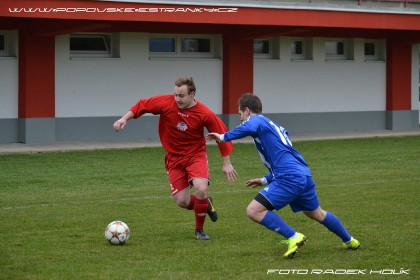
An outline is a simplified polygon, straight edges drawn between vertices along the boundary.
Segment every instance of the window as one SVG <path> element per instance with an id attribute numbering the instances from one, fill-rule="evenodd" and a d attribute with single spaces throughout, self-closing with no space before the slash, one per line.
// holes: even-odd
<path id="1" fill-rule="evenodd" d="M 73 53 L 85 53 L 106 54 L 110 54 L 110 35 L 71 35 L 70 40 L 70 51 Z"/>
<path id="2" fill-rule="evenodd" d="M 257 39 L 253 41 L 253 48 L 254 58 L 261 59 L 280 59 L 280 38 L 278 37 L 272 37 L 274 38 Z"/>
<path id="3" fill-rule="evenodd" d="M 291 40 L 291 59 L 294 60 L 312 60 L 312 39 L 308 38 L 296 38 Z"/>
<path id="4" fill-rule="evenodd" d="M 337 57 L 344 56 L 345 54 L 345 46 L 344 42 L 326 42 L 325 44 L 325 48 L 326 56 L 333 57 L 333 56 Z"/>
<path id="5" fill-rule="evenodd" d="M 161 38 L 158 37 L 154 38 L 150 38 L 149 41 L 149 52 L 171 53 L 175 53 L 176 49 L 176 42 L 175 38 Z"/>
<path id="6" fill-rule="evenodd" d="M 16 57 L 16 51 L 17 33 L 14 31 L 4 31 L 0 30 L 0 57 Z"/>
<path id="7" fill-rule="evenodd" d="M 262 40 L 254 40 L 253 47 L 253 51 L 255 55 L 269 55 L 270 53 L 270 40 L 266 39 Z"/>
<path id="8" fill-rule="evenodd" d="M 178 36 L 164 35 L 152 35 L 149 39 L 149 53 L 150 57 L 174 57 L 172 58 L 181 57 L 216 57 L 215 37 L 211 36 L 190 36 L 182 35 Z"/>
<path id="9" fill-rule="evenodd" d="M 377 47 L 375 43 L 376 42 L 365 42 L 364 47 L 364 52 L 365 56 L 374 57 L 378 56 L 377 55 Z"/>
<path id="10" fill-rule="evenodd" d="M 6 37 L 5 35 L 0 33 L 0 54 L 6 53 L 7 49 L 6 48 Z"/>
<path id="11" fill-rule="evenodd" d="M 204 38 L 181 38 L 181 52 L 184 53 L 192 53 L 196 52 L 201 53 L 210 53 L 211 49 L 210 42 L 211 44 L 210 39 Z"/>
<path id="12" fill-rule="evenodd" d="M 331 40 L 325 42 L 325 55 L 327 60 L 353 60 L 354 53 L 353 48 L 353 41 L 349 40 Z"/>
<path id="13" fill-rule="evenodd" d="M 71 57 L 76 57 L 99 58 L 106 58 L 117 57 L 117 46 L 116 35 L 110 34 L 70 34 L 70 51 Z"/>
<path id="14" fill-rule="evenodd" d="M 297 56 L 302 56 L 304 55 L 303 48 L 303 40 L 295 40 L 297 41 L 293 41 L 291 45 L 292 55 Z"/>
<path id="15" fill-rule="evenodd" d="M 385 43 L 380 40 L 365 40 L 364 45 L 364 53 L 365 61 L 384 61 L 384 47 Z"/>

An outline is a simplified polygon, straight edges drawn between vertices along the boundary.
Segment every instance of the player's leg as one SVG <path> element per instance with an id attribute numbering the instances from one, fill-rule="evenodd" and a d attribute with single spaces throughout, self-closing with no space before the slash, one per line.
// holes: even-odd
<path id="1" fill-rule="evenodd" d="M 207 240 L 209 239 L 208 235 L 204 231 L 204 225 L 207 213 L 208 203 L 208 194 L 207 196 L 208 183 L 209 183 L 207 179 L 200 178 L 196 178 L 191 181 L 196 194 L 195 203 L 194 205 L 195 219 L 196 226 L 195 231 L 195 235 L 197 239 L 203 240 Z"/>
<path id="2" fill-rule="evenodd" d="M 204 222 L 207 214 L 208 202 L 207 192 L 209 181 L 209 175 L 206 153 L 199 155 L 195 154 L 188 157 L 180 157 L 168 154 L 165 156 L 165 166 L 169 179 L 171 189 L 171 193 L 178 206 L 190 210 L 194 210 L 196 226 L 195 231 L 195 238 L 202 240 L 207 240 L 209 239 L 208 235 L 204 232 Z M 190 186 L 194 187 L 196 194 L 194 195 L 190 194 Z"/>
<path id="3" fill-rule="evenodd" d="M 266 198 L 263 195 L 259 194 L 250 203 L 247 208 L 247 216 L 253 221 L 262 225 L 268 229 L 276 232 L 282 235 L 286 238 L 292 237 L 296 232 L 296 231 L 283 221 L 283 219 L 274 212 L 273 213 L 274 208 Z M 269 207 L 270 211 L 266 208 Z"/>
<path id="4" fill-rule="evenodd" d="M 170 189 L 172 196 L 179 207 L 188 209 L 192 211 L 195 201 L 195 197 L 191 197 L 190 192 L 190 186 L 188 180 L 187 173 L 182 169 L 176 168 L 172 168 L 168 171 L 167 171 L 169 179 L 170 185 Z"/>
<path id="5" fill-rule="evenodd" d="M 291 205 L 294 210 L 299 210 L 303 211 L 306 216 L 318 222 L 323 225 L 329 230 L 334 233 L 339 237 L 340 237 L 345 244 L 352 244 L 349 248 L 354 249 L 360 248 L 360 243 L 352 237 L 344 226 L 338 218 L 332 213 L 324 210 L 320 207 L 317 195 L 315 189 L 315 184 L 312 177 L 307 177 L 307 185 L 305 189 L 297 200 Z M 311 209 L 315 209 L 316 210 L 307 211 Z M 350 241 L 355 240 L 352 242 Z"/>
<path id="6" fill-rule="evenodd" d="M 207 213 L 208 200 L 207 195 L 207 189 L 208 181 L 205 179 L 193 179 L 193 186 L 197 194 L 195 195 L 190 194 L 190 186 L 186 182 L 188 181 L 186 180 L 179 179 L 171 183 L 171 189 L 173 197 L 179 207 L 188 209 L 189 210 L 194 210 L 196 227 L 195 228 L 195 238 L 202 240 L 207 240 L 209 239 L 208 235 L 204 232 L 204 224 Z"/>
<path id="7" fill-rule="evenodd" d="M 172 168 L 168 173 L 170 184 L 170 188 L 172 196 L 179 207 L 184 208 L 188 210 L 193 210 L 195 206 L 197 198 L 195 195 L 190 194 L 190 187 L 191 189 L 190 183 L 188 180 L 187 173 L 182 169 Z"/>
<path id="8" fill-rule="evenodd" d="M 173 195 L 173 197 L 176 203 L 179 207 L 184 208 L 188 210 L 190 210 L 194 209 L 195 197 L 190 194 L 190 188 L 187 184 L 187 187 L 186 187 L 181 190 L 177 191 L 175 195 Z"/>
<path id="9" fill-rule="evenodd" d="M 293 211 L 303 211 L 301 209 L 294 207 L 294 202 L 299 199 L 299 197 L 306 187 L 307 180 L 306 176 L 293 174 L 291 175 L 285 175 L 275 180 L 265 188 L 260 191 L 260 196 L 255 198 L 269 210 L 281 210 L 285 205 L 290 205 Z M 285 258 L 293 258 L 300 248 L 307 243 L 306 237 L 301 233 L 297 232 L 280 218 L 277 218 L 268 211 L 267 214 L 260 223 L 283 235 L 283 236 L 288 239 L 281 242 L 288 244 L 288 249 L 283 256 Z M 264 202 L 265 199 L 269 202 Z"/>
<path id="10" fill-rule="evenodd" d="M 209 176 L 210 178 L 207 156 L 206 152 L 202 152 L 191 155 L 188 163 L 186 166 L 186 171 L 188 175 L 189 181 L 193 188 L 194 189 L 196 198 L 195 199 L 194 208 L 196 225 L 195 234 L 196 238 L 202 240 L 207 240 L 209 239 L 208 235 L 204 232 L 204 225 L 206 217 L 208 211 L 209 201 L 208 196 Z"/>
<path id="11" fill-rule="evenodd" d="M 195 199 L 190 196 L 190 186 L 187 173 L 183 167 L 183 157 L 177 157 L 173 155 L 167 154 L 165 157 L 165 166 L 167 174 L 169 179 L 170 187 L 171 194 L 175 201 L 179 207 L 188 209 L 192 210 L 194 205 Z"/>
<path id="12" fill-rule="evenodd" d="M 340 237 L 343 242 L 348 249 L 357 249 L 360 247 L 360 243 L 350 235 L 348 231 L 337 217 L 333 213 L 323 210 L 320 206 L 316 210 L 312 211 L 304 211 L 304 214 L 308 217 L 318 222 L 323 225 L 329 230 L 335 234 Z"/>
<path id="13" fill-rule="evenodd" d="M 207 213 L 210 218 L 212 222 L 216 222 L 218 218 L 218 214 L 214 206 L 213 199 L 211 196 L 208 196 L 208 202 Z"/>
<path id="14" fill-rule="evenodd" d="M 181 178 L 175 181 L 171 181 L 171 192 L 174 199 L 179 207 L 184 208 L 188 210 L 194 210 L 196 227 L 195 228 L 195 238 L 202 240 L 207 240 L 209 239 L 208 235 L 203 231 L 204 223 L 207 212 L 208 199 L 207 196 L 207 189 L 208 181 L 204 179 L 200 180 L 198 179 L 192 180 L 195 182 L 193 186 L 197 194 L 195 195 L 190 194 L 190 186 L 185 176 L 185 180 Z M 206 197 L 202 200 L 201 197 Z"/>
<path id="15" fill-rule="evenodd" d="M 304 214 L 308 217 L 314 220 L 315 220 L 323 225 L 329 230 L 334 233 L 338 236 L 344 241 L 342 242 L 346 242 L 350 241 L 351 237 L 351 236 L 347 230 L 341 222 L 333 213 L 325 211 L 319 206 L 318 208 L 313 211 L 304 211 Z"/>
<path id="16" fill-rule="evenodd" d="M 306 244 L 306 237 L 302 234 L 297 232 L 291 227 L 279 216 L 273 210 L 277 209 L 278 210 L 284 207 L 290 199 L 293 199 L 294 195 L 292 194 L 281 194 L 281 190 L 279 193 L 279 188 L 268 188 L 268 190 L 272 189 L 272 191 L 268 191 L 265 189 L 261 190 L 260 192 L 248 206 L 247 209 L 247 215 L 253 221 L 262 225 L 268 229 L 284 236 L 287 240 L 281 241 L 288 244 L 288 249 L 283 256 L 285 258 L 293 258 L 297 252 L 299 248 Z"/>

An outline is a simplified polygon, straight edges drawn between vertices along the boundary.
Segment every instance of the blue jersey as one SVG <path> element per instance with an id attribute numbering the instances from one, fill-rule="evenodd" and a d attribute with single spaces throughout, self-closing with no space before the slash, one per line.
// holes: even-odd
<path id="1" fill-rule="evenodd" d="M 300 153 L 292 147 L 292 143 L 288 135 L 287 130 L 260 114 L 256 115 L 252 115 L 243 123 L 231 131 L 224 134 L 223 141 L 229 141 L 242 138 L 249 136 L 253 137 L 254 142 L 264 164 L 269 169 L 269 173 L 265 176 L 269 183 L 276 177 L 288 174 L 297 174 L 307 176 L 311 176 L 310 170 L 306 162 Z"/>

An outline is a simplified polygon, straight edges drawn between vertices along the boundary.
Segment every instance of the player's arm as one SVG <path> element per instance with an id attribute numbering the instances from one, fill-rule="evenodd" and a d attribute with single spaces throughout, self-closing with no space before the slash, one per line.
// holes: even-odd
<path id="1" fill-rule="evenodd" d="M 236 171 L 230 161 L 230 157 L 229 155 L 227 156 L 223 156 L 223 172 L 225 176 L 228 180 L 233 182 L 234 181 L 236 180 L 238 175 Z"/>
<path id="2" fill-rule="evenodd" d="M 115 122 L 113 126 L 115 131 L 118 132 L 126 126 L 128 120 L 132 119 L 135 116 L 133 112 L 132 111 L 128 111 L 127 113 L 118 120 Z"/>
<path id="3" fill-rule="evenodd" d="M 256 133 L 256 125 L 258 124 L 255 124 L 249 121 L 247 121 L 238 126 L 232 130 L 227 132 L 223 134 L 212 132 L 207 134 L 206 137 L 209 140 L 214 140 L 218 143 L 223 143 L 238 139 L 244 138 L 248 136 L 254 136 Z"/>
<path id="4" fill-rule="evenodd" d="M 245 182 L 246 186 L 255 188 L 253 187 L 260 186 L 264 186 L 270 183 L 271 182 L 273 177 L 271 173 L 269 173 L 262 178 L 250 179 Z"/>
<path id="5" fill-rule="evenodd" d="M 235 181 L 238 175 L 236 171 L 230 161 L 230 156 L 228 155 L 223 155 L 222 153 L 223 163 L 223 172 L 226 178 L 230 181 Z M 220 140 L 220 135 L 222 134 L 216 133 L 208 133 L 206 137 L 209 140 L 215 140 L 219 144 L 219 148 L 221 149 L 220 144 L 224 142 Z M 223 150 L 220 151 L 223 153 Z"/>
<path id="6" fill-rule="evenodd" d="M 206 135 L 206 139 L 209 140 L 214 140 L 218 143 L 222 143 L 224 141 L 220 140 L 222 139 L 221 136 L 222 134 L 211 132 L 213 133 L 209 133 Z"/>
<path id="7" fill-rule="evenodd" d="M 223 172 L 226 178 L 230 181 L 235 181 L 238 175 L 236 171 L 231 163 L 230 159 L 230 155 L 233 150 L 233 143 L 224 143 L 218 142 L 218 146 L 223 160 Z M 212 112 L 210 110 L 207 115 L 209 120 L 205 126 L 209 131 L 218 131 L 214 134 L 218 134 L 217 132 L 227 131 L 227 129 L 223 122 Z M 206 138 L 209 139 L 211 138 Z"/>
<path id="8" fill-rule="evenodd" d="M 146 113 L 160 114 L 162 110 L 162 105 L 165 101 L 173 99 L 173 95 L 159 95 L 149 98 L 140 100 L 133 106 L 130 109 L 127 113 L 114 123 L 114 131 L 118 132 L 125 127 L 128 120 L 135 118 L 137 118 Z"/>
<path id="9" fill-rule="evenodd" d="M 219 148 L 222 155 L 223 163 L 223 167 L 222 169 L 225 176 L 229 181 L 235 181 L 237 178 L 238 174 L 231 163 L 230 158 L 230 154 L 233 150 L 233 145 L 230 143 L 222 144 L 222 142 L 218 142 Z M 230 145 L 228 147 L 224 147 L 223 145 L 227 145 L 226 144 Z"/>
<path id="10" fill-rule="evenodd" d="M 235 181 L 238 175 L 236 171 L 233 167 L 230 161 L 230 157 L 231 156 L 227 155 L 226 156 L 222 156 L 223 160 L 223 172 L 226 178 L 230 181 Z M 224 141 L 221 140 L 221 136 L 224 134 L 221 134 L 213 132 L 214 133 L 209 133 L 206 135 L 206 139 L 211 140 L 215 140 L 219 145 L 219 149 L 220 147 L 220 146 Z"/>
<path id="11" fill-rule="evenodd" d="M 209 133 L 206 135 L 206 139 L 211 140 L 215 140 L 218 144 L 222 143 L 229 142 L 229 141 L 239 139 L 252 135 L 252 131 L 250 131 L 245 125 L 241 125 L 230 131 L 223 134 L 213 132 Z"/>

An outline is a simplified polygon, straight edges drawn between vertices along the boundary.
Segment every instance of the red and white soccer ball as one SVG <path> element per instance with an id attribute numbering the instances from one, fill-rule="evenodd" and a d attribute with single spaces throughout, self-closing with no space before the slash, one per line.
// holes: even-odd
<path id="1" fill-rule="evenodd" d="M 130 230 L 128 226 L 124 222 L 120 221 L 114 221 L 109 224 L 108 225 L 105 230 L 105 238 L 112 244 L 121 245 L 125 243 L 126 243 L 129 238 L 130 234 Z"/>

